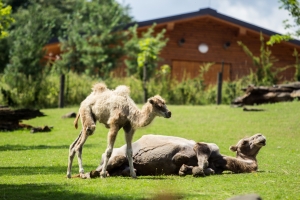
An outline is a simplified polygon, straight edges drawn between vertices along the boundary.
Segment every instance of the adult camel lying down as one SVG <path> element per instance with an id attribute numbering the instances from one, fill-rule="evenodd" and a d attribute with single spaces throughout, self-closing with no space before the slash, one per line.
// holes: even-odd
<path id="1" fill-rule="evenodd" d="M 256 156 L 261 148 L 266 145 L 266 138 L 261 134 L 255 134 L 253 136 L 239 140 L 237 144 L 230 147 L 230 150 L 236 152 L 236 157 L 232 157 L 220 154 L 218 145 L 211 143 L 197 142 L 178 137 L 158 135 L 145 135 L 132 144 L 133 152 L 133 162 L 137 175 L 165 175 L 178 174 L 182 176 L 189 174 L 196 176 L 202 176 L 214 174 L 221 174 L 223 171 L 228 170 L 237 173 L 244 173 L 255 172 L 258 167 Z M 125 176 L 130 176 L 130 172 L 127 158 L 126 157 L 126 145 L 119 148 L 115 148 L 107 166 L 107 171 L 110 176 L 116 176 L 120 175 Z M 95 170 L 85 174 L 85 178 L 90 178 L 99 177 L 102 170 L 103 162 L 103 155 L 100 166 Z"/>

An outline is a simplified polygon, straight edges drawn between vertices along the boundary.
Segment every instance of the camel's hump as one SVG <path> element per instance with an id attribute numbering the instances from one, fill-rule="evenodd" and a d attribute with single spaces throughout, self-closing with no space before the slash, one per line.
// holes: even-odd
<path id="1" fill-rule="evenodd" d="M 100 92 L 100 93 L 106 90 L 107 90 L 107 86 L 103 83 L 99 83 L 95 84 L 92 88 L 93 92 L 97 93 Z"/>
<path id="2" fill-rule="evenodd" d="M 125 95 L 129 96 L 130 92 L 130 88 L 127 86 L 123 85 L 119 85 L 119 87 L 118 85 L 114 91 L 114 93 L 122 96 L 127 96 Z"/>

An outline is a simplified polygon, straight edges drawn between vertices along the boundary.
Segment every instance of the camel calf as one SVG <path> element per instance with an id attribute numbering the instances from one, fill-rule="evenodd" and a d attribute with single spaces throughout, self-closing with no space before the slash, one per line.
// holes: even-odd
<path id="1" fill-rule="evenodd" d="M 107 140 L 108 145 L 105 154 L 103 168 L 101 175 L 102 177 L 106 177 L 106 170 L 109 159 L 113 151 L 114 143 L 118 132 L 122 127 L 125 133 L 126 145 L 126 154 L 128 159 L 130 171 L 130 175 L 135 178 L 136 174 L 133 168 L 132 151 L 132 146 L 131 144 L 133 135 L 136 129 L 150 124 L 156 116 L 167 118 L 171 118 L 171 113 L 168 109 L 163 98 L 158 95 L 149 98 L 141 110 L 139 109 L 129 95 L 130 91 L 127 86 L 119 86 L 114 90 L 108 89 L 104 83 L 99 83 L 94 85 L 92 93 L 81 103 L 79 112 L 74 122 L 75 127 L 77 127 L 77 122 L 80 117 L 82 125 L 82 129 L 79 135 L 74 142 L 70 145 L 68 162 L 67 177 L 71 179 L 71 169 L 74 156 L 77 153 L 79 168 L 79 173 L 84 177 L 84 172 L 81 155 L 83 146 L 88 136 L 92 135 L 94 133 L 97 121 L 105 125 L 105 127 L 109 129 Z"/>

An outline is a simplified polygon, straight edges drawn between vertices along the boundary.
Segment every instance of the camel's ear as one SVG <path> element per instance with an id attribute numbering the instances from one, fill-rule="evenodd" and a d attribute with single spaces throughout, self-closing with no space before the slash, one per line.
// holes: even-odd
<path id="1" fill-rule="evenodd" d="M 237 151 L 237 146 L 230 146 L 230 148 L 229 149 L 234 152 Z"/>
<path id="2" fill-rule="evenodd" d="M 151 98 L 149 98 L 148 101 L 150 104 L 154 104 L 154 100 Z"/>

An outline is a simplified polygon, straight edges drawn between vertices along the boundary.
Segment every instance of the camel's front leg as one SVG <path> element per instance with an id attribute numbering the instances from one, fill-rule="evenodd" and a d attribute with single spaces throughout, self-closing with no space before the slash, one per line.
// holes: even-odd
<path id="1" fill-rule="evenodd" d="M 124 128 L 125 132 L 125 136 L 126 140 L 127 148 L 126 152 L 129 165 L 130 170 L 130 174 L 132 178 L 136 178 L 137 177 L 133 166 L 132 149 L 132 140 L 134 133 L 134 129 L 130 128 L 130 130 L 128 130 L 129 127 Z"/>
<path id="2" fill-rule="evenodd" d="M 105 152 L 104 160 L 103 164 L 102 171 L 100 174 L 102 178 L 105 178 L 107 176 L 107 172 L 106 172 L 109 159 L 110 158 L 113 151 L 113 149 L 115 141 L 119 128 L 119 126 L 115 124 L 110 124 L 110 129 L 108 134 L 107 143 L 108 143 L 107 148 Z"/>
<path id="3" fill-rule="evenodd" d="M 193 148 L 196 154 L 198 162 L 198 166 L 193 168 L 192 172 L 193 174 L 193 176 L 203 176 L 213 174 L 213 169 L 211 172 L 211 169 L 208 169 L 209 164 L 208 159 L 210 157 L 211 153 L 211 151 L 208 145 L 200 142 L 195 144 L 194 148 Z"/>

